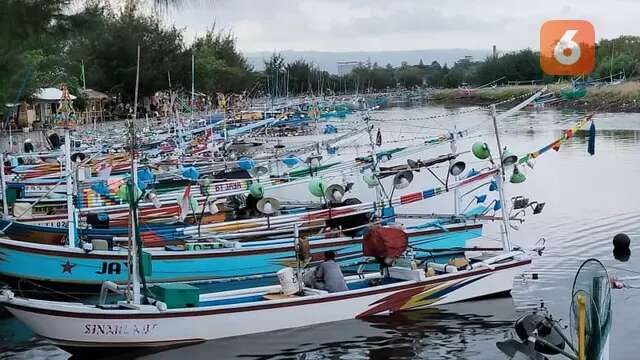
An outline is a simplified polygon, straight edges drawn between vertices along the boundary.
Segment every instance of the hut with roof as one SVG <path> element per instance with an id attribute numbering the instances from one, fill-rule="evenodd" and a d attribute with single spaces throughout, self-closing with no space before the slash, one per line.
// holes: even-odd
<path id="1" fill-rule="evenodd" d="M 85 101 L 85 110 L 80 115 L 81 121 L 86 124 L 96 124 L 101 121 L 105 121 L 109 116 L 108 112 L 105 109 L 105 105 L 112 100 L 109 96 L 99 91 L 91 89 L 79 89 L 79 96 Z"/>

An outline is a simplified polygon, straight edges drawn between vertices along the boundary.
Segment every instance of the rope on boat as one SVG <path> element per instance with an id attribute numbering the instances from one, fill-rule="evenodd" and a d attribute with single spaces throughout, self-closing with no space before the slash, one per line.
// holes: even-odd
<path id="1" fill-rule="evenodd" d="M 74 300 L 83 300 L 80 298 L 71 294 L 86 295 L 90 295 L 94 293 L 76 292 L 62 292 L 45 286 L 32 281 L 28 279 L 20 279 L 17 284 L 17 288 L 18 292 L 22 295 L 25 293 L 46 293 L 58 295 L 65 296 Z M 47 291 L 33 290 L 26 290 L 22 289 L 22 283 L 27 283 L 31 286 L 42 289 Z"/>

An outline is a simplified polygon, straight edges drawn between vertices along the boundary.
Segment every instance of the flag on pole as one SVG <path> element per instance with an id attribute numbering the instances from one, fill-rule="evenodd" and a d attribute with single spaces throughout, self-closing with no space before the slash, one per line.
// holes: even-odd
<path id="1" fill-rule="evenodd" d="M 81 66 L 81 77 L 83 85 L 83 89 L 86 89 L 86 82 L 85 73 L 84 62 L 82 59 Z"/>
<path id="2" fill-rule="evenodd" d="M 181 216 L 180 214 L 181 219 L 185 219 L 188 215 L 190 210 L 191 201 L 191 196 L 190 191 L 191 187 L 189 184 L 185 189 L 181 201 L 180 200 Z"/>
<path id="3" fill-rule="evenodd" d="M 588 152 L 591 156 L 595 154 L 595 148 L 596 128 L 594 122 L 592 121 L 589 131 L 588 144 Z"/>

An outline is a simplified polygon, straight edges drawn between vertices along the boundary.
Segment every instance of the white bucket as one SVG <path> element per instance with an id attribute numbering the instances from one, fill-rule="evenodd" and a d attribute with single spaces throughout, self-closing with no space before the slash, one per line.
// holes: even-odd
<path id="1" fill-rule="evenodd" d="M 299 291 L 298 284 L 293 268 L 287 267 L 280 270 L 276 273 L 284 295 L 290 295 L 294 294 Z"/>

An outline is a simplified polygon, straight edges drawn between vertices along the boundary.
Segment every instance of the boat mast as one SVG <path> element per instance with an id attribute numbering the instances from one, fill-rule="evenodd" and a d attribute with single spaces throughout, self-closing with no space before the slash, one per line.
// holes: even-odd
<path id="1" fill-rule="evenodd" d="M 374 142 L 372 133 L 373 127 L 370 123 L 370 118 L 369 113 L 368 106 L 365 102 L 365 118 L 364 118 L 367 129 L 369 140 L 370 150 L 370 154 L 372 163 L 371 169 L 372 173 L 378 180 L 375 188 L 376 190 L 376 197 L 377 203 L 383 207 L 387 207 L 384 204 L 382 191 L 385 191 L 380 181 L 377 177 L 378 165 Z M 382 208 L 377 215 L 382 216 Z M 387 199 L 390 201 L 392 199 Z"/>
<path id="2" fill-rule="evenodd" d="M 296 260 L 297 261 L 296 276 L 299 289 L 299 294 L 302 295 L 304 294 L 304 283 L 303 278 L 302 263 L 301 258 L 302 254 L 301 251 L 302 251 L 300 242 L 299 227 L 298 223 L 294 223 L 294 245 Z"/>
<path id="3" fill-rule="evenodd" d="M 321 143 L 321 137 L 319 120 L 320 114 L 320 108 L 317 102 L 316 101 L 315 107 L 313 113 L 315 122 L 316 132 L 316 152 L 319 157 L 321 154 L 321 149 L 320 151 L 321 146 L 320 141 Z"/>
<path id="4" fill-rule="evenodd" d="M 451 152 L 453 155 L 457 155 L 457 148 L 456 141 L 458 136 L 457 127 L 458 126 L 454 125 L 454 129 L 451 135 L 450 148 Z M 461 209 L 459 189 L 456 187 L 453 192 L 454 200 L 454 214 L 456 215 L 460 215 L 460 209 Z M 449 169 L 446 170 L 449 171 Z"/>
<path id="5" fill-rule="evenodd" d="M 64 149 L 65 157 L 66 189 L 67 213 L 68 245 L 70 247 L 76 247 L 76 235 L 75 212 L 75 208 L 73 198 L 73 177 L 71 155 L 71 135 L 67 124 L 64 129 L 65 135 Z"/>
<path id="6" fill-rule="evenodd" d="M 192 52 L 192 68 L 191 66 L 192 74 L 191 95 L 191 122 L 193 123 L 195 107 L 195 56 Z"/>
<path id="7" fill-rule="evenodd" d="M 66 192 L 67 210 L 67 225 L 68 247 L 76 247 L 76 241 L 77 237 L 76 230 L 76 211 L 73 198 L 74 194 L 74 183 L 72 167 L 71 152 L 70 120 L 70 114 L 72 110 L 71 100 L 69 94 L 67 86 L 63 84 L 61 88 L 62 92 L 60 102 L 60 111 L 62 118 L 65 137 L 64 147 L 65 163 Z"/>
<path id="8" fill-rule="evenodd" d="M 6 180 L 4 170 L 5 170 L 4 165 L 5 158 L 4 157 L 4 153 L 0 151 L 0 185 L 2 193 L 3 216 L 3 219 L 8 219 L 8 205 L 6 195 Z"/>
<path id="9" fill-rule="evenodd" d="M 131 278 L 133 295 L 132 300 L 134 304 L 141 304 L 140 279 L 138 249 L 136 234 L 137 217 L 138 215 L 136 207 L 137 199 L 136 189 L 137 185 L 137 165 L 135 157 L 136 138 L 135 135 L 135 123 L 137 115 L 138 92 L 139 86 L 140 50 L 139 44 L 137 50 L 137 64 L 135 88 L 134 99 L 134 111 L 130 126 L 130 146 L 131 168 L 131 183 L 129 199 L 130 213 L 129 251 L 129 271 Z"/>
<path id="10" fill-rule="evenodd" d="M 499 156 L 498 163 L 499 161 L 499 172 L 495 177 L 500 199 L 503 225 L 502 223 L 503 231 L 500 233 L 503 234 L 503 247 L 505 251 L 509 252 L 511 251 L 509 219 L 506 207 L 506 200 L 504 192 L 504 184 L 505 178 L 504 171 L 504 167 L 502 163 L 503 156 L 496 116 L 496 108 L 495 104 L 491 104 L 491 114 L 495 133 Z"/>

